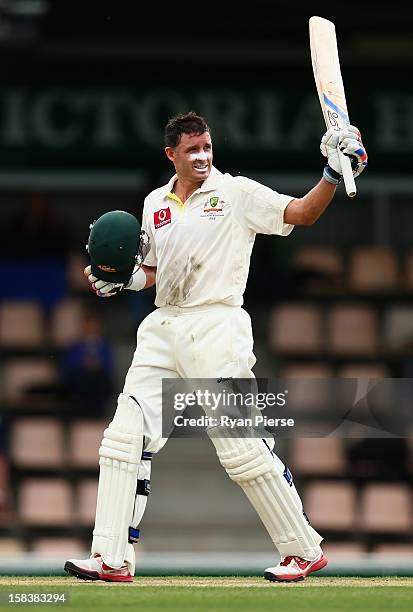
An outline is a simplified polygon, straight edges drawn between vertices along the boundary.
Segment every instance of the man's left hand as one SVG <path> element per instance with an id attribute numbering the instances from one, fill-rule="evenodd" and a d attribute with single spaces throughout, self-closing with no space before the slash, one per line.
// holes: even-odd
<path id="1" fill-rule="evenodd" d="M 338 146 L 343 154 L 349 155 L 354 177 L 358 177 L 367 165 L 367 154 L 362 142 L 360 132 L 357 127 L 350 125 L 342 130 L 337 130 L 329 129 L 322 138 L 320 146 L 321 153 L 327 158 L 329 166 L 337 173 L 342 175 L 341 163 L 337 149 Z"/>

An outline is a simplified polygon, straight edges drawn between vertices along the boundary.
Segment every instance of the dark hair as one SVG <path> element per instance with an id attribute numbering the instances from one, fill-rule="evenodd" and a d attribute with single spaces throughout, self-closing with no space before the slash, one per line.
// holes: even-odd
<path id="1" fill-rule="evenodd" d="M 196 135 L 200 135 L 206 132 L 210 132 L 210 129 L 203 117 L 198 115 L 195 112 L 191 111 L 186 114 L 179 114 L 171 118 L 168 122 L 165 128 L 165 146 L 174 148 L 179 144 L 182 134 Z"/>

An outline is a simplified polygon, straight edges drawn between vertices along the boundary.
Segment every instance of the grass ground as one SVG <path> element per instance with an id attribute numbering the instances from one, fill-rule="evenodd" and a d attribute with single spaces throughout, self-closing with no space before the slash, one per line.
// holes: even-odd
<path id="1" fill-rule="evenodd" d="M 291 611 L 341 612 L 348 611 L 354 612 L 409 611 L 413 610 L 413 578 L 392 577 L 366 578 L 343 578 L 309 577 L 303 583 L 289 584 L 273 584 L 261 578 L 213 577 L 209 578 L 183 577 L 137 578 L 133 583 L 121 585 L 99 582 L 83 582 L 71 577 L 11 577 L 0 577 L 0 610 L 22 607 L 8 603 L 8 593 L 58 593 L 65 592 L 68 596 L 68 602 L 64 604 L 31 605 L 30 608 L 58 611 L 80 610 L 84 612 L 92 611 L 143 610 L 147 612 L 202 612 L 208 610 L 219 612 L 243 611 L 258 612 L 274 609 L 278 612 Z"/>

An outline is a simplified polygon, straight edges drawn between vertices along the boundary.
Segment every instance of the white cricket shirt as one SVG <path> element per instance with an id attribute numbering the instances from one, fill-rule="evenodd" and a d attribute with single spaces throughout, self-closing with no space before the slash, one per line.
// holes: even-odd
<path id="1" fill-rule="evenodd" d="M 151 248 L 143 263 L 149 266 L 157 266 L 155 305 L 159 307 L 167 305 L 190 307 L 216 303 L 238 306 L 242 305 L 249 270 L 251 253 L 257 233 L 285 236 L 290 234 L 294 226 L 283 223 L 284 210 L 293 197 L 278 193 L 248 178 L 223 174 L 213 167 L 208 177 L 184 204 L 172 192 L 177 176 L 172 177 L 168 184 L 151 192 L 146 198 L 144 204 L 142 227 L 150 236 Z"/>

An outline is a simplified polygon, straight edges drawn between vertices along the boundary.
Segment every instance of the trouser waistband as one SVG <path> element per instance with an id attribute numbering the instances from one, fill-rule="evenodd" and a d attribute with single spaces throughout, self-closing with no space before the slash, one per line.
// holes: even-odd
<path id="1" fill-rule="evenodd" d="M 228 305 L 223 303 L 213 303 L 211 304 L 205 304 L 197 306 L 185 307 L 176 306 L 170 305 L 162 306 L 158 310 L 169 314 L 187 314 L 201 312 L 210 312 L 214 310 L 234 310 L 242 308 L 239 306 Z"/>

